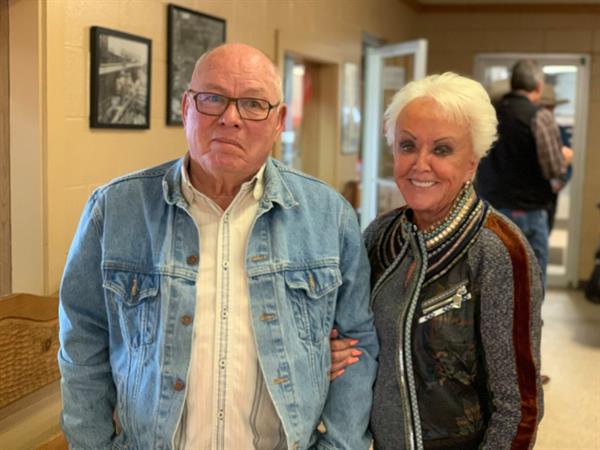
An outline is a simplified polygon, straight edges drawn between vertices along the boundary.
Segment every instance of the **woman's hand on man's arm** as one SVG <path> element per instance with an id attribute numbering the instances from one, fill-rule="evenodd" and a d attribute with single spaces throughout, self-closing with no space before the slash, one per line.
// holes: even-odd
<path id="1" fill-rule="evenodd" d="M 347 367 L 359 361 L 359 356 L 363 354 L 360 350 L 355 348 L 359 341 L 357 339 L 347 338 L 340 338 L 337 329 L 333 329 L 330 335 L 331 357 L 332 364 L 330 371 L 330 380 L 332 381 L 342 375 Z"/>

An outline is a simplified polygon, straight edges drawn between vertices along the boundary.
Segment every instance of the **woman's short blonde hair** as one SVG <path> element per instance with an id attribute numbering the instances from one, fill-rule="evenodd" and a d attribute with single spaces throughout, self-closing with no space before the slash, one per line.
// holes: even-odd
<path id="1" fill-rule="evenodd" d="M 469 127 L 474 151 L 479 158 L 483 157 L 496 139 L 497 133 L 497 122 L 496 113 L 488 94 L 481 84 L 473 80 L 451 72 L 441 74 L 431 75 L 423 79 L 410 82 L 396 93 L 385 112 L 384 118 L 385 132 L 388 143 L 392 148 L 395 140 L 396 122 L 402 110 L 413 100 L 424 97 L 433 99 L 451 119 L 457 122 L 466 121 Z"/>

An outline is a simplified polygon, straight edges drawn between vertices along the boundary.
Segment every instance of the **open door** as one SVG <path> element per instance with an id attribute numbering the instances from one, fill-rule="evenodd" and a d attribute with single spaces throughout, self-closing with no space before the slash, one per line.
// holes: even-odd
<path id="1" fill-rule="evenodd" d="M 393 161 L 391 152 L 384 138 L 382 130 L 383 113 L 395 93 L 408 82 L 425 77 L 426 71 L 427 41 L 423 39 L 374 48 L 367 48 L 365 62 L 364 121 L 362 151 L 362 167 L 360 220 L 362 230 L 378 215 L 404 203 L 393 177 Z"/>
<path id="2" fill-rule="evenodd" d="M 337 127 L 330 125 L 336 123 L 338 112 L 337 108 L 338 72 L 337 65 L 292 53 L 286 53 L 284 63 L 284 101 L 289 106 L 282 136 L 282 151 L 281 160 L 288 166 L 318 178 L 335 186 L 335 151 L 322 151 L 322 149 L 336 149 Z"/>
<path id="3" fill-rule="evenodd" d="M 549 240 L 549 253 L 547 275 L 548 285 L 556 287 L 577 286 L 578 280 L 585 277 L 578 274 L 579 249 L 580 245 L 579 239 L 581 222 L 581 203 L 583 187 L 584 164 L 586 147 L 587 109 L 589 78 L 589 56 L 582 54 L 480 54 L 475 57 L 475 78 L 488 88 L 494 83 L 509 79 L 512 66 L 520 59 L 527 58 L 536 60 L 541 66 L 545 74 L 546 82 L 554 87 L 558 99 L 563 99 L 565 103 L 555 108 L 554 112 L 564 143 L 574 150 L 572 177 L 568 184 L 559 193 L 554 223 Z"/>

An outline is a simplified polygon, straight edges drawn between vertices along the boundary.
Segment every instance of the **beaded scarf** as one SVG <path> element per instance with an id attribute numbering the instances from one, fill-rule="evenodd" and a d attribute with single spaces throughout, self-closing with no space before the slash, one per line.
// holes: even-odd
<path id="1" fill-rule="evenodd" d="M 488 204 L 480 199 L 473 188 L 471 183 L 467 183 L 459 193 L 450 210 L 449 214 L 439 223 L 422 232 L 417 230 L 413 222 L 413 211 L 407 207 L 399 208 L 397 217 L 388 225 L 378 241 L 378 257 L 384 268 L 389 266 L 397 257 L 410 234 L 421 233 L 424 239 L 428 261 L 425 283 L 435 280 L 451 269 L 467 251 L 474 242 L 484 223 L 489 209 Z"/>

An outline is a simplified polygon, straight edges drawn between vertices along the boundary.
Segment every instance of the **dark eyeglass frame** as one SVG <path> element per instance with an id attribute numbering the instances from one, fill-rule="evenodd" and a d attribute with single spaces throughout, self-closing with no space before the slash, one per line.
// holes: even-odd
<path id="1" fill-rule="evenodd" d="M 272 104 L 266 99 L 251 97 L 229 97 L 218 93 L 207 91 L 196 91 L 190 88 L 191 89 L 187 89 L 186 93 L 190 94 L 197 112 L 204 115 L 219 117 L 225 113 L 231 103 L 234 103 L 237 111 L 241 119 L 253 121 L 263 121 L 268 119 L 271 110 L 280 106 L 281 102 L 277 102 L 276 104 Z M 218 114 L 207 113 L 199 110 L 197 99 L 200 94 L 219 96 L 227 100 L 227 102 L 222 112 Z M 264 118 L 260 119 L 244 117 L 239 107 L 238 100 L 255 100 L 265 102 L 268 106 L 266 114 Z"/>

